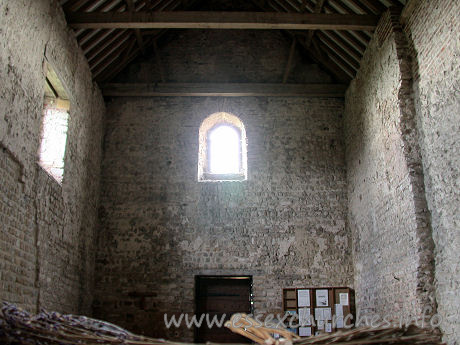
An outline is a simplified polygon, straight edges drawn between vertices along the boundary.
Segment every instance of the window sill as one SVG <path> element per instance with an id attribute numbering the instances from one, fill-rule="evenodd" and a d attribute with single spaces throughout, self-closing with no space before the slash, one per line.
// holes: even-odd
<path id="1" fill-rule="evenodd" d="M 246 176 L 242 173 L 232 174 L 219 174 L 203 173 L 203 175 L 199 177 L 199 182 L 241 182 L 246 180 Z"/>

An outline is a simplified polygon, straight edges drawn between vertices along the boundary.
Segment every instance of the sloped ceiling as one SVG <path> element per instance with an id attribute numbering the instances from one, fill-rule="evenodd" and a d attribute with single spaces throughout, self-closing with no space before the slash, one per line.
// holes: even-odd
<path id="1" fill-rule="evenodd" d="M 390 6 L 401 7 L 405 5 L 406 0 L 257 0 L 239 1 L 157 0 L 60 0 L 70 26 L 74 27 L 76 38 L 88 61 L 94 78 L 98 82 L 109 82 L 135 58 L 150 49 L 157 51 L 157 44 L 168 44 L 162 39 L 168 28 L 146 28 L 145 24 L 137 28 L 117 25 L 77 25 L 75 18 L 79 15 L 105 13 L 104 17 L 113 13 L 124 13 L 131 15 L 136 12 L 154 15 L 159 12 L 181 11 L 180 12 L 196 11 L 243 12 L 251 13 L 258 12 L 267 12 L 301 14 L 353 14 L 377 18 Z M 283 29 L 287 39 L 295 45 L 308 58 L 330 73 L 337 82 L 347 83 L 355 76 L 367 45 L 373 34 L 372 28 L 361 30 L 350 26 L 336 29 L 307 30 L 297 29 Z"/>

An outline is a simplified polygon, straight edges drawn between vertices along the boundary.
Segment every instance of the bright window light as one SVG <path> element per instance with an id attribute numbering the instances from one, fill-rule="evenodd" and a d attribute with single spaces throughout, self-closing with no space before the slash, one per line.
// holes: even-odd
<path id="1" fill-rule="evenodd" d="M 238 131 L 231 126 L 222 125 L 212 130 L 209 135 L 209 155 L 210 173 L 217 174 L 225 174 L 240 173 L 240 139 Z"/>
<path id="2" fill-rule="evenodd" d="M 52 176 L 60 183 L 62 182 L 64 167 L 64 158 L 67 138 L 68 118 L 68 113 L 66 110 L 49 107 L 50 108 L 45 108 L 42 131 L 42 139 L 40 147 L 39 157 L 40 165 Z"/>

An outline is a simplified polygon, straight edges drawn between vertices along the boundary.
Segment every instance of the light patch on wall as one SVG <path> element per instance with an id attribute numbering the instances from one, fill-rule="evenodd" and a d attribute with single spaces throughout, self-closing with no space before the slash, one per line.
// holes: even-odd
<path id="1" fill-rule="evenodd" d="M 287 239 L 284 239 L 279 241 L 279 245 L 278 256 L 280 258 L 284 257 L 288 252 L 292 244 L 295 243 L 295 236 L 291 236 Z"/>

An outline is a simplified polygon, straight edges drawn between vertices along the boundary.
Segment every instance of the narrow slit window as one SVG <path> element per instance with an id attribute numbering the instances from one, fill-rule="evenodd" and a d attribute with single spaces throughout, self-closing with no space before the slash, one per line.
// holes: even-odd
<path id="1" fill-rule="evenodd" d="M 70 103 L 62 85 L 56 74 L 48 64 L 47 66 L 47 74 L 45 82 L 45 92 L 42 123 L 41 130 L 41 138 L 39 152 L 39 165 L 61 185 L 64 174 L 64 166 L 69 116 Z"/>

